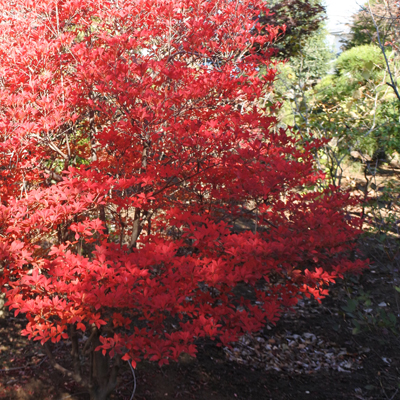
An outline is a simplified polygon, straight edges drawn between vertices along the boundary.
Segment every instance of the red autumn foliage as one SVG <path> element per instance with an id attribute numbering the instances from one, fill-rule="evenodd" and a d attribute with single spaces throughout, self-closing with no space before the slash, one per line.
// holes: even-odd
<path id="1" fill-rule="evenodd" d="M 260 0 L 139 0 L 135 1 L 53 0 L 0 0 L 0 45 L 1 73 L 0 102 L 0 241 L 1 283 L 11 309 L 25 314 L 28 321 L 23 334 L 42 343 L 76 338 L 77 333 L 86 331 L 87 351 L 136 362 L 146 358 L 161 364 L 177 359 L 182 352 L 196 355 L 195 339 L 209 337 L 228 345 L 243 333 L 260 330 L 267 321 L 274 323 L 285 309 L 295 304 L 303 294 L 321 299 L 327 292 L 325 286 L 348 271 L 359 271 L 365 264 L 350 258 L 361 222 L 343 212 L 352 200 L 332 188 L 316 190 L 322 177 L 313 163 L 313 152 L 319 143 L 301 145 L 293 134 L 277 128 L 277 122 L 267 102 L 259 100 L 271 89 L 276 74 L 268 51 L 278 29 L 261 27 L 256 20 L 269 12 Z M 242 287 L 253 288 L 249 299 L 238 296 Z M 268 70 L 263 77 L 258 72 L 261 64 Z M 74 376 L 79 378 L 79 362 Z"/>

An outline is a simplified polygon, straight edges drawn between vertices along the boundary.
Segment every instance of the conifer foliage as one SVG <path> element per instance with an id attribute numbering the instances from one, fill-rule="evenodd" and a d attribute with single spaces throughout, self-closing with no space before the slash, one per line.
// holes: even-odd
<path id="1" fill-rule="evenodd" d="M 45 345 L 54 366 L 87 387 L 93 399 L 105 399 L 114 388 L 121 359 L 135 364 L 144 358 L 163 364 L 177 359 L 183 351 L 195 356 L 197 338 L 209 337 L 225 345 L 235 341 L 242 333 L 260 330 L 267 321 L 275 323 L 284 309 L 295 304 L 301 295 L 326 296 L 326 286 L 347 271 L 359 271 L 364 263 L 350 258 L 360 222 L 347 216 L 343 210 L 350 204 L 349 196 L 329 189 L 315 190 L 322 175 L 315 168 L 312 154 L 319 143 L 300 145 L 291 133 L 277 129 L 270 104 L 259 100 L 271 88 L 275 74 L 268 50 L 279 28 L 260 26 L 258 17 L 269 14 L 263 0 L 103 0 L 0 0 L 0 240 L 1 284 L 11 310 L 26 315 L 27 324 L 22 334 Z M 65 339 L 72 343 L 70 369 L 65 369 L 50 354 L 52 344 Z M 252 293 L 241 298 L 244 287 Z M 267 70 L 261 77 L 260 66 Z"/>

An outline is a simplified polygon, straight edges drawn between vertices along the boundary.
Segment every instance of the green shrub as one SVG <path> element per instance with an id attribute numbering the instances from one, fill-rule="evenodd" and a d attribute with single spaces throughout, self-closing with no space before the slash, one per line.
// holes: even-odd
<path id="1" fill-rule="evenodd" d="M 372 44 L 370 45 L 366 45 L 355 47 L 342 53 L 336 61 L 336 68 L 337 74 L 342 75 L 349 73 L 355 77 L 360 77 L 364 79 L 370 79 L 370 77 L 382 71 L 385 67 L 385 63 L 384 58 L 380 49 L 378 46 Z"/>

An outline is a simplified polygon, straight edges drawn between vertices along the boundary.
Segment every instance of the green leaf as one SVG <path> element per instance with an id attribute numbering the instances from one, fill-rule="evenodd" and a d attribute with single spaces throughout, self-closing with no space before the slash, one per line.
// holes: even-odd
<path id="1" fill-rule="evenodd" d="M 353 327 L 352 334 L 354 335 L 358 334 L 360 332 L 360 328 L 359 327 L 355 327 L 354 329 Z"/>
<path id="2" fill-rule="evenodd" d="M 355 311 L 358 305 L 358 301 L 354 299 L 349 299 L 347 303 L 347 305 L 342 307 L 343 310 L 349 313 L 351 313 Z"/>
<path id="3" fill-rule="evenodd" d="M 370 72 L 366 71 L 363 71 L 361 74 L 364 79 L 366 80 L 370 79 L 371 75 Z"/>
<path id="4" fill-rule="evenodd" d="M 397 320 L 396 316 L 392 313 L 389 313 L 387 314 L 388 318 L 393 325 L 395 325 L 397 321 Z"/>
<path id="5" fill-rule="evenodd" d="M 374 67 L 374 63 L 372 61 L 368 61 L 365 65 L 365 69 L 368 71 L 372 71 Z"/>
<path id="6" fill-rule="evenodd" d="M 387 236 L 386 234 L 382 234 L 378 237 L 380 238 L 378 239 L 381 243 L 385 241 Z"/>

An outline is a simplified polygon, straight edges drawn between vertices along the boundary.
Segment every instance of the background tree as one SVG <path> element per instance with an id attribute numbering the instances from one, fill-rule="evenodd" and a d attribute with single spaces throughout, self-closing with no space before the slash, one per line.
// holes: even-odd
<path id="1" fill-rule="evenodd" d="M 396 152 L 399 147 L 400 136 L 397 126 L 393 121 L 398 112 L 398 104 L 394 93 L 387 84 L 389 78 L 386 69 L 385 60 L 379 47 L 375 45 L 365 45 L 356 47 L 342 53 L 331 67 L 335 70 L 331 74 L 327 75 L 316 85 L 306 90 L 304 96 L 308 102 L 299 102 L 299 94 L 294 93 L 286 97 L 292 108 L 284 107 L 289 111 L 288 122 L 293 117 L 296 125 L 300 132 L 307 137 L 311 135 L 327 140 L 326 144 L 317 156 L 320 165 L 326 169 L 334 184 L 340 186 L 345 163 L 349 161 L 351 154 L 360 157 L 365 162 L 375 160 L 389 158 Z M 388 57 L 392 62 L 393 53 Z"/>
<path id="2" fill-rule="evenodd" d="M 115 387 L 122 360 L 134 364 L 144 359 L 164 364 L 177 359 L 182 352 L 196 355 L 195 341 L 206 336 L 228 346 L 244 333 L 260 330 L 267 321 L 274 323 L 285 309 L 295 304 L 302 295 L 321 298 L 327 294 L 326 285 L 350 271 L 359 271 L 365 264 L 352 256 L 360 222 L 343 211 L 352 203 L 348 195 L 330 187 L 320 191 L 316 185 L 323 177 L 313 163 L 313 152 L 321 143 L 299 143 L 291 132 L 273 129 L 278 121 L 268 113 L 274 104 L 260 105 L 260 98 L 271 88 L 276 74 L 267 51 L 254 51 L 274 40 L 278 29 L 254 23 L 261 14 L 269 14 L 264 2 L 255 0 L 113 1 L 18 0 L 12 3 L 0 0 L 0 39 L 1 75 L 0 106 L 0 177 L 1 181 L 0 226 L 1 283 L 11 309 L 26 315 L 27 324 L 22 333 L 43 344 L 53 366 L 85 387 L 93 400 L 105 400 Z M 53 354 L 51 345 L 67 338 L 72 354 L 68 370 Z M 251 293 L 247 299 L 240 296 L 244 287 Z M 262 77 L 259 73 L 260 65 L 266 68 Z"/>
<path id="3" fill-rule="evenodd" d="M 308 91 L 314 87 L 333 67 L 332 63 L 334 55 L 326 40 L 326 30 L 321 28 L 305 40 L 300 46 L 299 52 L 285 63 L 280 64 L 278 67 L 279 74 L 275 86 L 275 94 L 279 96 L 284 101 L 280 116 L 281 121 L 290 126 L 299 127 L 299 119 L 307 118 L 307 114 L 309 110 Z"/>
<path id="4" fill-rule="evenodd" d="M 344 48 L 347 49 L 358 46 L 371 44 L 371 41 L 378 45 L 377 30 L 378 29 L 383 43 L 389 42 L 394 43 L 399 43 L 400 25 L 400 19 L 398 5 L 398 0 L 372 0 L 372 1 L 364 3 L 358 12 L 354 15 L 352 23 L 350 25 L 350 39 L 344 43 Z M 377 27 L 376 27 L 371 15 L 372 11 Z"/>
<path id="5" fill-rule="evenodd" d="M 275 86 L 275 91 L 270 96 L 275 99 L 282 102 L 282 106 L 278 113 L 278 118 L 280 122 L 280 126 L 286 127 L 293 126 L 295 131 L 303 140 L 307 141 L 316 136 L 325 140 L 325 145 L 321 147 L 319 151 L 314 154 L 316 161 L 321 169 L 326 169 L 326 159 L 333 156 L 331 153 L 332 149 L 329 145 L 329 141 L 331 137 L 331 132 L 326 132 L 318 126 L 314 118 L 315 94 L 314 87 L 321 81 L 334 66 L 333 62 L 334 54 L 327 41 L 327 33 L 325 29 L 321 28 L 306 39 L 305 39 L 298 53 L 285 63 L 278 65 L 279 72 Z M 331 176 L 330 170 L 328 169 L 329 176 Z M 334 178 L 332 183 L 336 183 Z"/>
<path id="6" fill-rule="evenodd" d="M 343 149 L 356 150 L 372 158 L 386 153 L 391 154 L 398 146 L 400 137 L 397 127 L 393 123 L 393 115 L 397 113 L 398 107 L 394 93 L 386 84 L 388 77 L 384 58 L 378 46 L 372 45 L 365 45 L 343 52 L 336 62 L 336 73 L 325 78 L 316 88 L 317 98 L 321 100 L 326 108 L 326 122 L 333 130 L 333 126 L 341 139 Z M 329 125 L 329 118 L 333 125 Z"/>
<path id="7" fill-rule="evenodd" d="M 301 50 L 304 45 L 307 38 L 311 36 L 320 29 L 326 17 L 325 12 L 325 8 L 319 0 L 305 1 L 307 0 L 265 0 L 270 9 L 270 13 L 261 17 L 260 22 L 266 26 L 274 26 L 280 28 L 280 33 L 275 42 L 273 47 L 277 50 L 277 56 L 284 59 L 296 56 Z M 283 25 L 286 29 L 281 29 Z"/>

